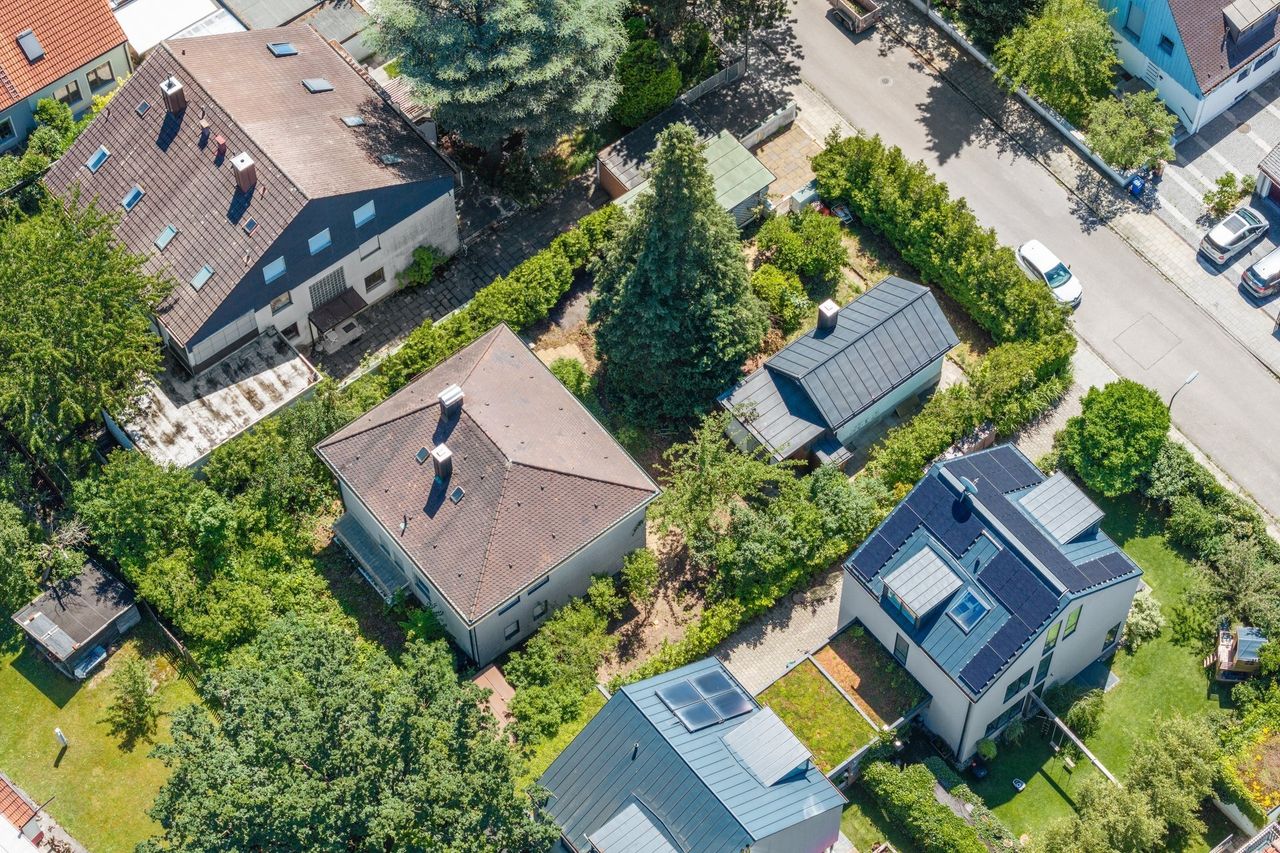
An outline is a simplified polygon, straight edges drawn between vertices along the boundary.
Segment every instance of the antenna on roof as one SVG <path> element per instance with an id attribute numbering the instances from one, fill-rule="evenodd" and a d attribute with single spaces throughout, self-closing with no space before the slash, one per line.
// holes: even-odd
<path id="1" fill-rule="evenodd" d="M 960 482 L 965 492 L 969 495 L 977 495 L 978 489 L 975 483 L 967 477 L 960 477 Z"/>
<path id="2" fill-rule="evenodd" d="M 407 529 L 408 523 L 408 519 L 407 514 L 404 514 L 400 526 L 400 534 L 403 536 Z"/>

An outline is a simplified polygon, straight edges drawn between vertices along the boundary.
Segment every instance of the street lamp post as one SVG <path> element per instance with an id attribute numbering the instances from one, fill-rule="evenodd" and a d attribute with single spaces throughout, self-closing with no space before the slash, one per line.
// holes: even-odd
<path id="1" fill-rule="evenodd" d="M 1171 412 L 1172 406 L 1175 399 L 1182 390 L 1196 380 L 1199 374 L 1198 370 L 1193 370 L 1186 378 L 1180 387 L 1175 390 L 1168 403 L 1167 410 Z"/>

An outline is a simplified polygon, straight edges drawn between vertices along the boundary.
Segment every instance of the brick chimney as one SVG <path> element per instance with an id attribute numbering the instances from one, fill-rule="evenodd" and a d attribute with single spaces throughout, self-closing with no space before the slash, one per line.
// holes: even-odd
<path id="1" fill-rule="evenodd" d="M 173 114 L 181 113 L 187 107 L 187 102 L 184 89 L 180 81 L 175 76 L 171 76 L 160 83 L 160 90 L 168 113 Z"/>
<path id="2" fill-rule="evenodd" d="M 247 193 L 253 190 L 256 184 L 256 167 L 248 152 L 242 152 L 231 159 L 231 163 L 236 177 L 237 186 L 240 192 Z"/>

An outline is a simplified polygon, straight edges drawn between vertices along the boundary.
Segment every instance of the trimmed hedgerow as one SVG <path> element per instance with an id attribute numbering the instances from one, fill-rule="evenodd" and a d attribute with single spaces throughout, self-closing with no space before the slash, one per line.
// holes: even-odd
<path id="1" fill-rule="evenodd" d="M 975 828 L 937 800 L 934 794 L 935 777 L 925 765 L 915 764 L 900 770 L 885 761 L 872 762 L 863 772 L 861 782 L 884 810 L 892 822 L 904 828 L 924 853 L 988 853 Z"/>

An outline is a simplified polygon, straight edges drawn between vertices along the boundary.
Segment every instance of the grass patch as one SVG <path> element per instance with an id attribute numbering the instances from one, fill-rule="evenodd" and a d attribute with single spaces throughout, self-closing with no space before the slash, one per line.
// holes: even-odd
<path id="1" fill-rule="evenodd" d="M 142 654 L 151 666 L 153 677 L 160 681 L 161 715 L 156 740 L 167 740 L 170 712 L 197 699 L 195 692 L 161 653 L 154 627 L 145 621 L 99 672 L 81 686 L 72 683 L 24 646 L 16 643 L 0 651 L 0 708 L 22 711 L 21 725 L 10 717 L 0 728 L 0 767 L 38 803 L 54 798 L 47 810 L 79 841 L 96 853 L 126 853 L 159 828 L 145 814 L 168 773 L 162 763 L 149 756 L 150 744 L 143 742 L 126 752 L 104 721 L 112 695 L 106 676 L 127 657 Z M 53 727 L 60 727 L 71 744 L 59 761 Z"/>
<path id="2" fill-rule="evenodd" d="M 875 737 L 875 732 L 870 725 L 824 676 L 812 662 L 806 660 L 794 668 L 757 697 L 761 703 L 770 707 L 809 749 L 820 769 L 826 774 Z"/>
<path id="3" fill-rule="evenodd" d="M 860 784 L 855 784 L 845 792 L 849 802 L 842 813 L 841 830 L 859 851 L 870 851 L 878 842 L 887 841 L 900 853 L 919 853 L 919 848 L 907 833 L 891 821 L 867 790 Z"/>
<path id="4" fill-rule="evenodd" d="M 537 781 L 559 755 L 586 726 L 603 707 L 606 701 L 603 695 L 597 690 L 593 689 L 583 700 L 582 710 L 576 718 L 562 725 L 555 736 L 537 745 L 525 756 L 524 769 L 517 781 L 517 788 L 522 789 L 527 785 Z"/>

